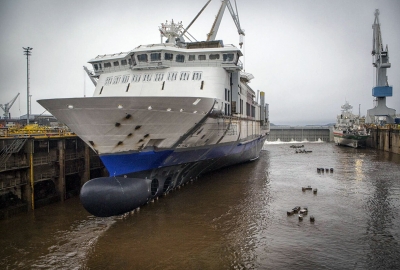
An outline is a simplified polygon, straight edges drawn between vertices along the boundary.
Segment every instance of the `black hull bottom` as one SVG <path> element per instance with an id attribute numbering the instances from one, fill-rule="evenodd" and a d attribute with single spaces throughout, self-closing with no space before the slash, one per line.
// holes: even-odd
<path id="1" fill-rule="evenodd" d="M 148 202 L 154 198 L 164 194 L 198 177 L 202 174 L 224 167 L 257 159 L 266 139 L 266 135 L 248 143 L 252 146 L 250 147 L 244 147 L 244 151 L 211 159 L 165 167 L 144 171 L 132 173 L 121 177 L 105 177 L 93 179 L 88 182 L 82 187 L 80 196 L 82 204 L 87 211 L 92 214 L 99 217 L 104 217 L 120 215 L 133 210 Z"/>

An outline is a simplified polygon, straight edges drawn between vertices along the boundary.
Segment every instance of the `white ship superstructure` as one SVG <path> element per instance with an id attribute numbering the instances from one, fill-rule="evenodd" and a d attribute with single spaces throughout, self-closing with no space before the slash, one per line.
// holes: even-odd
<path id="1" fill-rule="evenodd" d="M 219 40 L 214 40 L 225 5 L 233 12 L 229 1 L 222 1 L 222 6 L 206 42 L 185 42 L 183 37 L 189 28 L 183 29 L 181 23 L 168 22 L 162 25 L 159 30 L 168 40 L 164 43 L 139 46 L 129 52 L 106 55 L 100 55 L 89 61 L 93 67 L 93 71 L 87 71 L 96 86 L 93 97 L 42 100 L 38 101 L 86 142 L 90 147 L 98 153 L 109 172 L 111 177 L 94 179 L 85 184 L 81 192 L 81 200 L 87 210 L 96 216 L 106 216 L 124 213 L 145 202 L 191 180 L 208 171 L 257 158 L 269 130 L 268 112 L 263 91 L 257 93 L 248 85 L 253 78 L 251 74 L 242 72 L 241 51 L 233 45 L 225 45 Z M 238 16 L 234 17 L 240 35 L 244 34 L 238 23 Z"/>

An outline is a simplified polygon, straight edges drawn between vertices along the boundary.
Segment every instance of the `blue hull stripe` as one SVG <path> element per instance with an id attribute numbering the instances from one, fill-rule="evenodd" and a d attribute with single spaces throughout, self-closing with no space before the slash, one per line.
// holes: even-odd
<path id="1" fill-rule="evenodd" d="M 151 169 L 159 167 L 165 158 L 167 158 L 173 151 L 169 149 L 168 151 L 154 152 L 154 151 L 134 153 L 127 154 L 105 155 L 100 157 L 103 163 L 111 176 L 115 175 L 115 176 Z"/>
<path id="2" fill-rule="evenodd" d="M 258 145 L 260 138 L 243 145 L 238 145 L 236 141 L 232 144 L 227 144 L 210 148 L 204 148 L 190 149 L 174 152 L 173 150 L 169 150 L 157 152 L 152 151 L 126 154 L 104 155 L 100 157 L 110 174 L 116 176 L 162 167 L 205 160 L 218 158 L 247 151 L 252 148 Z"/>

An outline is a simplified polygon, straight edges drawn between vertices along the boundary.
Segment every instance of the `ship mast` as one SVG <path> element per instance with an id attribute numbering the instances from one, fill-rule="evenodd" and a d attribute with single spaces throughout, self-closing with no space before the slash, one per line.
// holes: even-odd
<path id="1" fill-rule="evenodd" d="M 375 11 L 375 18 L 373 26 L 372 24 L 373 34 L 373 47 L 372 54 L 374 58 L 374 62 L 373 65 L 376 69 L 376 85 L 372 89 L 372 94 L 375 98 L 376 104 L 373 109 L 368 110 L 367 115 L 366 123 L 373 123 L 377 124 L 383 119 L 376 119 L 379 118 L 385 118 L 385 123 L 394 123 L 395 110 L 391 109 L 386 106 L 386 97 L 392 96 L 392 86 L 389 86 L 387 77 L 386 73 L 388 68 L 390 68 L 388 47 L 387 44 L 385 49 L 383 46 L 382 37 L 379 20 L 379 11 L 377 8 Z"/>

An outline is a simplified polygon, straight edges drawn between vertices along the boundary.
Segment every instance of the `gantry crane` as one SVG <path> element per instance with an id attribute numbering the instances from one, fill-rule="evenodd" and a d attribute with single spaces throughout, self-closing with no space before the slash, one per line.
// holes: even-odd
<path id="1" fill-rule="evenodd" d="M 8 119 L 9 117 L 9 111 L 14 103 L 16 99 L 17 99 L 20 94 L 19 92 L 11 101 L 5 104 L 0 104 L 0 106 L 3 110 L 4 112 L 3 117 L 4 115 L 4 119 Z"/>

